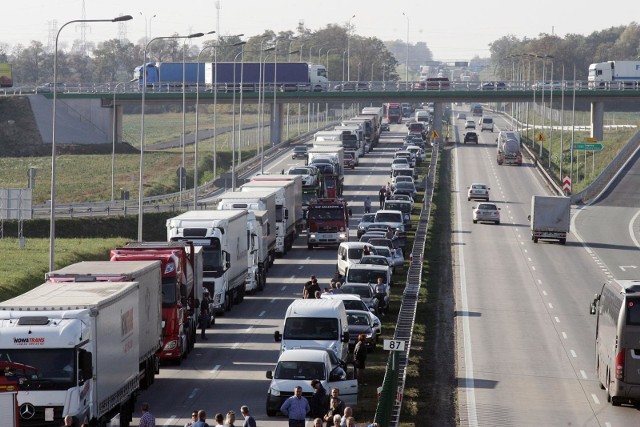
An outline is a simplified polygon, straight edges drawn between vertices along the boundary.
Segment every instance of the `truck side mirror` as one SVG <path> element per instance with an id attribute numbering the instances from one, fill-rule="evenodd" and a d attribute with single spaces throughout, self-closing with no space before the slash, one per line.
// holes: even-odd
<path id="1" fill-rule="evenodd" d="M 349 342 L 349 332 L 344 332 L 342 335 L 341 341 L 347 343 Z"/>
<path id="2" fill-rule="evenodd" d="M 288 209 L 285 208 L 283 214 L 284 214 L 283 218 L 284 216 L 284 219 L 289 219 L 289 214 Z"/>
<path id="3" fill-rule="evenodd" d="M 274 334 L 274 341 L 277 342 L 281 342 L 282 338 L 282 337 L 279 331 L 275 331 Z"/>
<path id="4" fill-rule="evenodd" d="M 353 209 L 349 208 L 348 213 L 349 216 L 352 216 L 352 210 Z"/>
<path id="5" fill-rule="evenodd" d="M 266 378 L 271 379 L 273 379 L 273 372 L 269 370 L 270 371 L 266 371 Z"/>
<path id="6" fill-rule="evenodd" d="M 527 215 L 529 216 L 527 217 L 530 222 L 531 220 L 531 215 Z"/>
<path id="7" fill-rule="evenodd" d="M 81 380 L 84 381 L 91 379 L 93 374 L 92 359 L 92 353 L 85 350 L 79 350 L 79 364 Z"/>

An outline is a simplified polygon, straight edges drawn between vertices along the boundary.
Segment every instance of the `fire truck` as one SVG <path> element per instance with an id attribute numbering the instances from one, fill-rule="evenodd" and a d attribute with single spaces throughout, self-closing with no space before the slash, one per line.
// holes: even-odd
<path id="1" fill-rule="evenodd" d="M 312 249 L 317 246 L 336 246 L 349 240 L 349 218 L 352 214 L 351 210 L 345 200 L 340 198 L 321 198 L 310 201 L 307 213 L 307 243 L 308 249 Z"/>

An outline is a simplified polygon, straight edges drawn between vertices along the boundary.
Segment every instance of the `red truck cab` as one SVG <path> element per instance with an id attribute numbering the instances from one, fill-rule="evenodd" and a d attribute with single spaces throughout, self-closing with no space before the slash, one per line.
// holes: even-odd
<path id="1" fill-rule="evenodd" d="M 327 246 L 338 245 L 349 240 L 349 218 L 351 215 L 351 210 L 344 199 L 332 198 L 321 198 L 310 201 L 307 212 L 307 229 L 308 249 L 312 249 L 317 246 Z"/>
<path id="2" fill-rule="evenodd" d="M 186 357 L 195 344 L 196 339 L 197 315 L 196 307 L 197 303 L 194 296 L 194 278 L 193 265 L 186 248 L 191 242 L 129 242 L 125 246 L 111 250 L 110 261 L 129 261 L 158 260 L 162 263 L 162 346 L 159 353 L 160 359 L 174 362 L 179 365 L 182 359 Z"/>

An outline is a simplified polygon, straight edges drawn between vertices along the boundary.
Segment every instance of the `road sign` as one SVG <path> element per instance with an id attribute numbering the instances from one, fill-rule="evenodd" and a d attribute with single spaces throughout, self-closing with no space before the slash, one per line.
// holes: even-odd
<path id="1" fill-rule="evenodd" d="M 385 339 L 383 342 L 383 348 L 384 350 L 397 351 L 403 351 L 405 350 L 406 342 L 403 340 L 391 340 Z"/>
<path id="2" fill-rule="evenodd" d="M 564 176 L 563 179 L 562 184 L 563 192 L 566 194 L 571 192 L 571 180 L 570 176 Z"/>
<path id="3" fill-rule="evenodd" d="M 597 142 L 597 138 L 591 137 L 587 137 L 586 139 L 585 137 L 585 141 L 589 143 L 595 143 Z"/>
<path id="4" fill-rule="evenodd" d="M 574 150 L 585 151 L 600 151 L 604 148 L 602 143 L 592 143 L 580 142 L 574 144 Z"/>
<path id="5" fill-rule="evenodd" d="M 434 129 L 431 133 L 431 138 L 436 139 L 434 138 L 439 138 L 439 133 L 435 130 Z"/>
<path id="6" fill-rule="evenodd" d="M 545 140 L 545 138 L 543 134 L 541 132 L 539 135 L 538 133 L 537 139 L 536 137 L 537 141 L 544 142 Z"/>

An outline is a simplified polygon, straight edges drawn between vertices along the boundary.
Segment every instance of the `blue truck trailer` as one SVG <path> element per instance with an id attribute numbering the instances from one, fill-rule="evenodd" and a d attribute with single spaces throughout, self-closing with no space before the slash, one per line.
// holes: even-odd
<path id="1" fill-rule="evenodd" d="M 183 78 L 183 68 L 184 70 L 184 81 L 185 87 L 191 87 L 196 86 L 197 79 L 201 80 L 199 84 L 204 86 L 205 63 L 192 63 L 172 62 L 148 62 L 145 67 L 139 66 L 135 68 L 132 81 L 137 81 L 139 89 L 144 85 L 143 80 L 143 69 L 146 69 L 146 83 L 148 88 L 163 90 L 182 90 Z"/>

